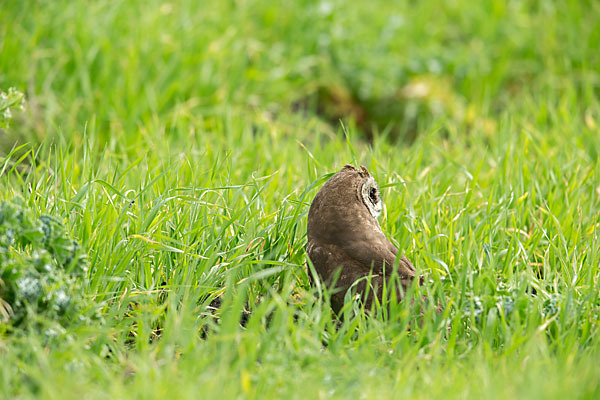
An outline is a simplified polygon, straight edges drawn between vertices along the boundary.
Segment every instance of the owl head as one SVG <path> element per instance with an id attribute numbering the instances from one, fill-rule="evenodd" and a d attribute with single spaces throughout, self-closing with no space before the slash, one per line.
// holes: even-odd
<path id="1" fill-rule="evenodd" d="M 376 219 L 381 214 L 383 206 L 378 185 L 367 169 L 363 165 L 359 168 L 348 164 L 330 178 L 323 186 L 315 198 L 309 210 L 309 232 L 329 232 L 334 234 L 339 229 L 348 229 L 355 230 L 361 226 L 366 227 L 371 226 L 380 231 L 379 224 Z"/>

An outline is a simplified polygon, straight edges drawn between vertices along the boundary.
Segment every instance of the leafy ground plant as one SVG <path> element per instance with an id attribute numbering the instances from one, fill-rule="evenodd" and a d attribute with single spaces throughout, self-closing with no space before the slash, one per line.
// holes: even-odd
<path id="1" fill-rule="evenodd" d="M 4 201 L 0 205 L 0 316 L 2 324 L 7 324 L 12 328 L 26 326 L 43 318 L 65 324 L 71 319 L 78 316 L 83 300 L 81 293 L 81 282 L 87 270 L 86 259 L 77 242 L 69 237 L 62 222 L 57 218 L 47 215 L 35 218 L 31 210 L 20 198 Z"/>

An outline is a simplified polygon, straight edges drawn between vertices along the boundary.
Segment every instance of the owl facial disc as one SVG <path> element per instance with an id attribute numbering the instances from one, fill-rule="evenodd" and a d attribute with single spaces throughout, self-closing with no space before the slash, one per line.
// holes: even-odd
<path id="1" fill-rule="evenodd" d="M 382 203 L 379 189 L 373 177 L 369 177 L 363 184 L 361 191 L 362 198 L 363 202 L 366 206 L 373 217 L 376 218 L 381 214 L 382 208 Z"/>

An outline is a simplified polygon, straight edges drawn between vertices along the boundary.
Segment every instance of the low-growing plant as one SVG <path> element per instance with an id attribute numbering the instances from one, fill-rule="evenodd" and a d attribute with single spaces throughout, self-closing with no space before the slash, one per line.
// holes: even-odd
<path id="1" fill-rule="evenodd" d="M 36 218 L 30 208 L 19 198 L 2 202 L 0 206 L 0 321 L 5 330 L 9 327 L 25 326 L 41 317 L 56 321 L 63 325 L 80 312 L 83 299 L 81 292 L 81 279 L 87 270 L 87 262 L 78 242 L 70 238 L 63 223 L 57 217 L 46 215 Z"/>

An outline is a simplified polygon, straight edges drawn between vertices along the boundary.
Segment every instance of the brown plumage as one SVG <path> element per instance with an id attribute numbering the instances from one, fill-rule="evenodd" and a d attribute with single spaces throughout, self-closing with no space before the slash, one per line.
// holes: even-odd
<path id="1" fill-rule="evenodd" d="M 367 283 L 364 278 L 354 287 L 362 296 L 367 309 L 371 307 L 374 292 L 381 302 L 384 275 L 386 280 L 391 276 L 395 266 L 402 288 L 396 287 L 399 300 L 415 277 L 415 269 L 409 260 L 402 255 L 398 255 L 398 250 L 384 235 L 376 218 L 381 211 L 382 205 L 379 190 L 373 178 L 365 167 L 357 168 L 351 165 L 346 165 L 328 180 L 314 198 L 309 211 L 307 233 L 307 253 L 321 281 L 329 287 L 341 267 L 331 299 L 331 306 L 337 313 L 343 305 L 346 292 L 356 281 L 367 276 L 372 272 L 370 296 L 364 296 Z"/>

